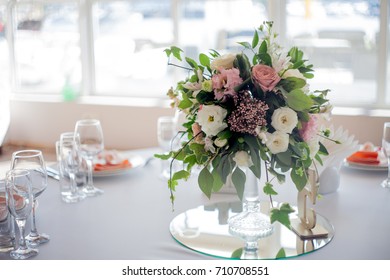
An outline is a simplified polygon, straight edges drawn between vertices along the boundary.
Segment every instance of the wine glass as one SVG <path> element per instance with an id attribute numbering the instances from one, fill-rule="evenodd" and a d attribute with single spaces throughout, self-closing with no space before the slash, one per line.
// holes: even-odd
<path id="1" fill-rule="evenodd" d="M 390 188 L 390 122 L 385 122 L 384 125 L 382 141 L 382 149 L 384 153 L 387 158 L 388 164 L 388 176 L 381 184 L 382 187 L 386 188 Z"/>
<path id="2" fill-rule="evenodd" d="M 25 232 L 25 227 L 26 221 L 32 211 L 34 199 L 31 180 L 29 171 L 24 169 L 11 169 L 6 174 L 6 199 L 8 208 L 12 216 L 14 217 L 20 233 L 20 239 L 18 248 L 10 252 L 11 259 L 26 259 L 34 256 L 38 254 L 38 250 L 36 249 L 29 248 L 26 243 Z"/>
<path id="3" fill-rule="evenodd" d="M 86 194 L 82 191 L 78 189 L 76 182 L 76 175 L 82 163 L 81 156 L 77 149 L 76 143 L 79 135 L 72 132 L 61 133 L 59 145 L 59 168 L 62 174 L 69 174 L 70 184 L 70 188 L 65 191 L 62 191 L 61 195 L 63 200 L 68 203 L 73 203 L 78 202 L 86 198 Z"/>
<path id="4" fill-rule="evenodd" d="M 101 124 L 99 120 L 91 119 L 86 119 L 84 120 L 80 120 L 76 122 L 75 131 L 79 136 L 76 140 L 76 144 L 77 148 L 80 153 L 85 159 L 87 163 L 88 171 L 87 185 L 84 189 L 85 194 L 88 196 L 95 196 L 103 193 L 103 190 L 96 188 L 93 184 L 93 160 L 96 155 L 103 151 L 104 148 L 103 135 Z"/>
<path id="5" fill-rule="evenodd" d="M 172 142 L 175 137 L 177 133 L 177 121 L 175 117 L 167 116 L 163 116 L 158 118 L 157 123 L 157 137 L 160 148 L 162 149 L 164 153 L 168 152 L 175 147 L 173 147 L 173 142 Z M 171 161 L 167 160 L 163 160 L 161 169 L 162 169 L 160 176 L 164 179 L 170 178 L 170 165 Z"/>
<path id="6" fill-rule="evenodd" d="M 32 208 L 32 222 L 31 229 L 30 233 L 26 237 L 27 242 L 33 246 L 48 242 L 50 238 L 47 234 L 43 233 L 38 233 L 36 222 L 36 203 L 37 197 L 41 195 L 47 186 L 47 173 L 45 163 L 42 152 L 39 150 L 22 150 L 13 153 L 12 156 L 10 169 L 27 169 L 29 172 L 32 185 L 32 190 L 34 198 Z"/>

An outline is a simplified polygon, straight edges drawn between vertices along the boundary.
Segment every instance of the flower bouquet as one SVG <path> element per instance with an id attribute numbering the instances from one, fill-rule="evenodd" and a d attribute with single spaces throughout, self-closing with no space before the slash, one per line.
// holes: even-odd
<path id="1" fill-rule="evenodd" d="M 306 80 L 314 77 L 312 66 L 304 58 L 304 53 L 295 47 L 286 52 L 276 43 L 276 35 L 272 29 L 272 22 L 264 22 L 254 33 L 252 42 L 238 42 L 244 48 L 242 53 L 228 53 L 223 55 L 212 49 L 208 55 L 201 53 L 198 62 L 188 57 L 183 58 L 188 66 L 178 65 L 183 59 L 181 55 L 183 51 L 177 47 L 173 46 L 165 50 L 169 60 L 168 64 L 189 70 L 188 77 L 169 90 L 168 95 L 172 100 L 172 105 L 184 113 L 186 120 L 183 126 L 185 130 L 178 134 L 181 140 L 180 148 L 167 154 L 155 156 L 164 160 L 179 161 L 184 162 L 182 170 L 172 171 L 168 182 L 172 203 L 174 199 L 174 192 L 179 180 L 188 178 L 194 166 L 203 166 L 197 178 L 199 187 L 209 199 L 213 191 L 218 193 L 230 174 L 239 198 L 243 198 L 246 175 L 243 169 L 248 168 L 258 178 L 262 177 L 261 165 L 265 171 L 266 182 L 262 191 L 271 197 L 278 194 L 273 184 L 275 178 L 282 184 L 285 180 L 285 174 L 289 174 L 299 192 L 304 188 L 308 180 L 308 170 L 316 161 L 322 163 L 321 157 L 328 154 L 325 146 L 321 144 L 321 137 L 328 138 L 329 131 L 320 131 L 318 123 L 319 119 L 318 114 L 329 111 L 331 107 L 326 97 L 328 90 L 311 91 Z M 271 222 L 278 221 L 290 228 L 289 214 L 294 211 L 288 203 L 282 203 L 279 208 L 273 207 L 270 214 Z"/>

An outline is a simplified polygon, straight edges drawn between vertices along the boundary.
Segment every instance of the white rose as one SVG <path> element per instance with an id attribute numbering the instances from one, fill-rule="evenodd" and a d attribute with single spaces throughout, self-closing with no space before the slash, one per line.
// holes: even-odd
<path id="1" fill-rule="evenodd" d="M 272 154 L 275 154 L 287 151 L 289 142 L 289 135 L 286 133 L 279 131 L 275 131 L 275 132 L 271 134 L 269 133 L 267 134 L 267 138 L 266 145 Z"/>
<path id="2" fill-rule="evenodd" d="M 211 62 L 210 66 L 212 70 L 217 70 L 220 68 L 226 69 L 230 69 L 233 68 L 233 63 L 236 57 L 236 55 L 231 53 L 229 53 L 216 58 Z"/>
<path id="3" fill-rule="evenodd" d="M 287 107 L 282 107 L 275 110 L 271 118 L 271 125 L 277 130 L 286 133 L 291 133 L 292 131 L 296 126 L 298 122 L 298 120 L 297 113 L 293 110 Z"/>
<path id="4" fill-rule="evenodd" d="M 252 161 L 249 155 L 246 151 L 240 151 L 236 152 L 233 158 L 237 165 L 243 167 L 249 167 L 253 165 Z"/>
<path id="5" fill-rule="evenodd" d="M 283 74 L 282 78 L 294 77 L 297 78 L 301 79 L 306 81 L 306 79 L 301 72 L 297 69 L 289 69 Z"/>
<path id="6" fill-rule="evenodd" d="M 198 113 L 196 122 L 197 122 L 201 125 L 202 129 L 206 134 L 208 136 L 214 136 L 218 134 L 219 132 L 223 130 L 228 126 L 224 120 L 227 114 L 227 110 L 219 106 L 211 105 L 203 105 L 201 109 L 200 109 Z"/>

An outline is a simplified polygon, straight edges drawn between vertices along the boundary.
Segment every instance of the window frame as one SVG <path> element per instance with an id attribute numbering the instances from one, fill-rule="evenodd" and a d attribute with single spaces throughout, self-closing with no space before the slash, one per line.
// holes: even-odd
<path id="1" fill-rule="evenodd" d="M 94 30 L 92 14 L 93 5 L 98 2 L 112 0 L 6 0 L 0 0 L 0 3 L 5 3 L 7 6 L 7 19 L 8 27 L 6 31 L 6 38 L 8 42 L 9 49 L 11 98 L 15 97 L 20 100 L 42 100 L 61 101 L 62 97 L 57 94 L 39 94 L 39 92 L 21 90 L 17 88 L 14 43 L 14 33 L 9 31 L 15 29 L 14 14 L 13 6 L 17 3 L 23 2 L 42 3 L 78 3 L 79 9 L 80 55 L 82 75 L 82 80 L 80 96 L 81 96 L 81 102 L 90 102 L 95 99 L 97 102 L 107 100 L 117 100 L 121 105 L 124 99 L 140 99 L 131 95 L 118 97 L 112 96 L 106 96 L 102 93 L 97 94 L 96 90 L 95 75 L 94 36 Z M 373 109 L 390 109 L 390 94 L 388 76 L 389 48 L 390 34 L 389 25 L 390 9 L 388 0 L 380 0 L 379 32 L 379 36 L 377 56 L 378 60 L 377 66 L 376 89 L 376 101 L 372 104 L 368 105 L 358 101 L 352 101 L 348 104 L 344 104 L 341 106 L 350 107 L 357 107 Z M 269 19 L 275 22 L 274 26 L 275 30 L 280 36 L 281 43 L 286 42 L 286 10 L 287 0 L 268 0 L 268 11 Z M 179 13 L 179 7 L 181 0 L 172 0 L 172 16 L 174 35 L 174 44 L 179 41 L 178 35 L 180 26 Z M 157 104 L 165 99 L 164 96 L 158 97 L 146 97 L 146 99 L 155 99 Z"/>

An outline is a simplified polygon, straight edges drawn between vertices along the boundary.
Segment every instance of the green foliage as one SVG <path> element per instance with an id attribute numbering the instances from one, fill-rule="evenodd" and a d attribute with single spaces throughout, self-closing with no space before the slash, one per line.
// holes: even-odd
<path id="1" fill-rule="evenodd" d="M 238 195 L 239 199 L 242 200 L 245 187 L 246 176 L 244 172 L 238 167 L 236 167 L 233 172 L 232 175 L 232 181 L 234 185 Z"/>
<path id="2" fill-rule="evenodd" d="M 285 248 L 281 248 L 278 252 L 275 258 L 277 259 L 284 258 L 286 257 L 286 253 L 284 249 Z"/>
<path id="3" fill-rule="evenodd" d="M 243 198 L 246 179 L 246 174 L 238 165 L 235 156 L 238 152 L 244 152 L 250 170 L 258 178 L 265 176 L 266 182 L 263 188 L 264 194 L 271 196 L 278 194 L 273 184 L 277 181 L 281 184 L 285 182 L 288 173 L 299 192 L 308 184 L 307 172 L 314 160 L 322 165 L 322 157 L 329 155 L 325 146 L 319 141 L 319 151 L 314 155 L 310 154 L 309 146 L 303 138 L 300 130 L 306 127 L 305 123 L 313 120 L 310 115 L 321 113 L 329 109 L 328 90 L 308 92 L 307 79 L 313 78 L 313 66 L 307 62 L 302 51 L 296 47 L 291 48 L 286 55 L 276 43 L 277 34 L 272 31 L 273 22 L 264 22 L 254 33 L 251 41 L 238 43 L 244 52 L 232 55 L 223 56 L 215 50 L 199 54 L 198 61 L 182 55 L 183 49 L 173 46 L 163 50 L 168 58 L 168 64 L 184 69 L 186 77 L 166 93 L 172 100 L 172 104 L 185 114 L 186 119 L 183 125 L 183 134 L 180 135 L 181 147 L 166 154 L 156 154 L 155 157 L 164 160 L 169 160 L 172 167 L 174 161 L 182 162 L 183 169 L 171 174 L 168 183 L 172 204 L 175 198 L 173 194 L 180 180 L 187 180 L 194 166 L 200 166 L 201 170 L 198 176 L 198 184 L 202 192 L 210 199 L 213 192 L 220 191 L 230 174 L 239 198 Z M 273 124 L 274 111 L 282 107 L 289 107 L 299 120 L 291 132 L 287 133 Z M 204 127 L 206 121 L 200 115 L 205 105 L 209 109 L 215 107 L 216 114 L 207 115 L 209 123 L 219 121 L 220 113 L 224 114 L 220 130 L 208 136 Z M 294 210 L 287 204 L 283 204 L 278 208 L 271 209 L 271 222 L 277 221 L 290 228 L 289 214 Z M 254 79 L 252 72 L 253 67 L 258 64 L 268 65 L 272 68 L 266 67 L 270 72 L 268 77 L 276 77 L 270 89 L 259 80 L 258 74 Z M 275 152 L 267 139 L 276 131 L 288 136 L 287 150 L 283 152 Z M 238 82 L 229 88 L 228 76 L 238 73 L 239 77 L 234 77 Z M 236 116 L 237 111 L 248 113 L 248 117 Z M 329 132 L 323 131 L 321 136 L 329 141 Z M 279 258 L 286 256 L 283 248 L 278 253 Z M 264 115 L 263 119 L 255 119 L 260 115 Z M 215 81 L 220 81 L 217 87 Z M 234 126 L 238 121 L 240 126 Z M 248 52 L 252 58 L 250 62 Z M 279 65 L 272 65 L 276 61 Z M 250 128 L 249 133 L 245 128 Z M 171 60 L 181 64 L 175 64 Z"/>
<path id="4" fill-rule="evenodd" d="M 293 213 L 295 211 L 294 210 L 288 203 L 285 203 L 281 204 L 280 208 L 275 208 L 271 209 L 270 214 L 271 223 L 278 222 L 285 226 L 289 229 L 291 228 L 291 222 L 290 224 L 289 214 Z"/>

